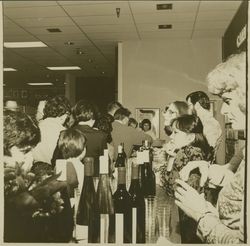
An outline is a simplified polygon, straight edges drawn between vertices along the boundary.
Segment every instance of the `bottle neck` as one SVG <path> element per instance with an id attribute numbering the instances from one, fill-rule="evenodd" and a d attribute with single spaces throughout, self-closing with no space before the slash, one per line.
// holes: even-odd
<path id="1" fill-rule="evenodd" d="M 121 186 L 126 186 L 126 168 L 124 167 L 118 167 L 118 187 Z"/>

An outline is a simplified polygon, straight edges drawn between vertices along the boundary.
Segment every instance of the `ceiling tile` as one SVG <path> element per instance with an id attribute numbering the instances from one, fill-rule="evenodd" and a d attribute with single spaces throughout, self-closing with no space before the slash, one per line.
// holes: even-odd
<path id="1" fill-rule="evenodd" d="M 210 30 L 212 29 L 209 29 L 205 30 L 195 30 L 193 34 L 193 38 L 220 38 L 224 35 L 225 29 L 216 29 Z"/>
<path id="2" fill-rule="evenodd" d="M 120 40 L 120 41 L 132 39 L 137 39 L 139 38 L 137 33 L 135 32 L 122 32 L 118 33 L 110 32 L 111 33 L 106 32 L 104 33 L 88 33 L 88 36 L 95 42 L 96 39 L 109 40 Z"/>
<path id="3" fill-rule="evenodd" d="M 87 39 L 85 35 L 81 33 L 82 34 L 74 34 L 70 35 L 62 33 L 57 33 L 56 35 L 44 34 L 37 34 L 36 36 L 43 41 L 47 41 L 56 42 L 63 41 L 61 42 L 71 41 L 73 42 L 78 40 L 83 42 L 87 41 Z"/>
<path id="4" fill-rule="evenodd" d="M 225 11 L 221 10 L 220 11 L 214 10 L 216 11 L 207 11 L 201 12 L 200 10 L 197 16 L 197 21 L 207 21 L 211 20 L 216 21 L 224 21 L 229 20 L 231 21 L 234 16 L 236 12 L 236 11 L 229 10 Z"/>
<path id="5" fill-rule="evenodd" d="M 136 24 L 141 23 L 155 23 L 159 24 L 169 22 L 167 23 L 174 22 L 185 22 L 190 21 L 188 22 L 193 22 L 195 19 L 196 14 L 193 12 L 190 13 L 186 12 L 184 13 L 165 13 L 147 14 L 138 14 L 134 16 Z"/>
<path id="6" fill-rule="evenodd" d="M 111 3 L 107 3 L 103 2 L 98 4 L 92 4 L 88 5 L 88 4 L 81 5 L 63 6 L 63 7 L 70 16 L 86 16 L 111 15 L 115 15 L 116 17 L 116 8 L 120 8 L 120 15 L 129 14 L 130 14 L 130 10 L 128 5 L 127 2 L 117 1 L 118 2 Z"/>
<path id="7" fill-rule="evenodd" d="M 29 34 L 21 35 L 6 35 L 6 34 L 3 36 L 4 42 L 18 42 L 33 41 L 39 41 L 36 38 Z"/>
<path id="8" fill-rule="evenodd" d="M 122 31 L 127 32 L 136 31 L 135 25 L 131 24 L 127 25 L 122 24 L 120 25 L 91 25 L 81 26 L 81 27 L 86 33 L 95 32 L 120 32 Z"/>
<path id="9" fill-rule="evenodd" d="M 192 31 L 190 30 L 184 30 L 178 31 L 170 30 L 167 32 L 140 32 L 140 35 L 142 39 L 157 39 L 180 38 L 190 38 Z"/>
<path id="10" fill-rule="evenodd" d="M 235 1 L 224 1 L 226 0 L 221 1 L 215 0 L 217 1 L 205 1 L 201 0 L 200 3 L 199 11 L 213 11 L 224 10 L 222 11 L 228 10 L 232 10 L 236 11 L 239 7 L 242 2 L 242 1 L 239 0 Z"/>
<path id="11" fill-rule="evenodd" d="M 139 32 L 148 31 L 155 31 L 164 33 L 169 31 L 170 29 L 160 29 L 158 28 L 158 24 L 137 24 L 137 29 L 138 27 Z M 164 22 L 166 23 L 158 23 L 161 24 L 170 24 L 172 25 L 172 29 L 171 30 L 191 30 L 193 27 L 194 23 L 192 22 L 172 22 L 168 23 Z"/>
<path id="12" fill-rule="evenodd" d="M 230 23 L 230 21 L 229 20 L 225 21 L 215 21 L 209 20 L 211 21 L 197 21 L 195 24 L 195 28 L 196 30 L 203 29 L 226 29 Z"/>
<path id="13" fill-rule="evenodd" d="M 196 12 L 199 2 L 199 1 L 153 1 L 132 1 L 128 2 L 130 3 L 133 14 L 146 13 L 167 13 L 186 12 Z M 156 5 L 158 4 L 162 4 L 165 3 L 172 3 L 173 5 L 173 9 L 171 10 L 157 10 Z"/>
<path id="14" fill-rule="evenodd" d="M 107 3 L 114 3 L 118 1 L 95 1 L 97 0 L 93 1 L 81 1 L 77 0 L 79 1 L 57 1 L 59 4 L 63 6 L 64 5 L 84 5 L 89 4 L 87 5 L 94 4 L 103 4 L 104 2 Z"/>
<path id="15" fill-rule="evenodd" d="M 14 19 L 19 18 L 31 18 L 50 17 L 61 17 L 66 16 L 65 12 L 58 6 L 49 6 L 47 7 L 34 7 L 16 8 L 8 8 L 4 10 L 4 14 L 9 17 Z"/>
<path id="16" fill-rule="evenodd" d="M 55 37 L 60 34 L 60 35 L 65 34 L 63 35 L 72 34 L 82 34 L 81 30 L 76 26 L 75 25 L 73 26 L 68 26 L 60 27 L 58 28 L 62 31 L 60 32 L 50 32 L 46 29 L 49 28 L 57 28 L 57 26 L 38 27 L 27 27 L 26 30 L 34 35 L 48 35 L 55 36 Z"/>
<path id="17" fill-rule="evenodd" d="M 133 24 L 133 19 L 131 15 L 124 15 L 122 13 L 118 19 L 115 15 L 105 16 L 91 16 L 77 17 L 73 17 L 73 18 L 79 26 L 80 25 L 104 25 L 123 24 Z"/>
<path id="18" fill-rule="evenodd" d="M 38 27 L 55 26 L 59 27 L 64 26 L 70 26 L 74 25 L 74 22 L 68 17 L 46 17 L 44 18 L 27 18 L 15 19 L 15 22 L 24 27 Z"/>
<path id="19" fill-rule="evenodd" d="M 50 6 L 57 5 L 57 2 L 55 1 L 14 1 L 10 0 L 12 1 L 3 1 L 3 4 L 4 8 L 18 8 L 29 7 L 46 6 Z"/>

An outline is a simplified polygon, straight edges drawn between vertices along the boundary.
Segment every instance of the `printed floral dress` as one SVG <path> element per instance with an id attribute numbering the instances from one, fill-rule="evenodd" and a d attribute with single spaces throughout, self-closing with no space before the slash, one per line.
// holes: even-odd
<path id="1" fill-rule="evenodd" d="M 191 146 L 192 145 L 188 145 L 178 150 L 174 161 L 172 170 L 169 173 L 167 170 L 167 165 L 164 165 L 159 168 L 160 174 L 161 185 L 166 191 L 168 195 L 172 197 L 174 196 L 174 192 L 176 187 L 175 180 L 179 178 L 179 173 L 183 167 L 187 165 L 189 161 L 193 161 L 204 160 L 204 154 L 200 148 Z M 187 182 L 188 184 L 197 190 L 201 192 L 199 185 L 200 179 L 200 174 L 198 168 L 191 172 L 190 176 Z"/>

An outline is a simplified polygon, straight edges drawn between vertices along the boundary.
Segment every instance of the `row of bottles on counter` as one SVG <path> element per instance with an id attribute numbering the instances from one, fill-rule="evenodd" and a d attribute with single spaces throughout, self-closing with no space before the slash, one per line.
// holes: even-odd
<path id="1" fill-rule="evenodd" d="M 118 153 L 115 165 L 118 172 L 117 188 L 112 196 L 109 173 L 109 166 L 110 162 L 107 149 L 104 151 L 104 155 L 100 157 L 100 172 L 97 193 L 95 190 L 93 179 L 93 158 L 85 158 L 84 169 L 84 181 L 77 211 L 76 222 L 77 231 L 81 236 L 77 236 L 79 240 L 84 237 L 82 234 L 86 233 L 85 238 L 89 243 L 143 243 L 147 242 L 146 222 L 149 220 L 144 216 L 151 216 L 151 214 L 147 214 L 146 209 L 147 203 L 147 199 L 152 199 L 155 195 L 156 186 L 154 173 L 152 169 L 152 160 L 150 147 L 146 141 L 137 153 L 136 163 L 132 163 L 131 181 L 128 191 L 126 187 L 127 158 L 122 144 L 118 146 Z"/>

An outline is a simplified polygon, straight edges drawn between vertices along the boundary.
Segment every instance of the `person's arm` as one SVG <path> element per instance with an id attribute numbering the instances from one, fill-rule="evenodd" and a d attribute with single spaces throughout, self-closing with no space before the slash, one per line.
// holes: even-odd
<path id="1" fill-rule="evenodd" d="M 232 172 L 236 172 L 236 171 L 238 168 L 240 164 L 244 157 L 243 151 L 245 147 L 244 145 L 243 147 L 238 150 L 231 159 L 228 164 L 228 169 L 232 171 Z"/>
<path id="2" fill-rule="evenodd" d="M 181 180 L 175 180 L 178 184 L 175 194 L 176 199 L 175 202 L 177 206 L 185 212 L 188 216 L 192 218 L 198 223 L 197 234 L 204 242 L 209 243 L 240 243 L 243 241 L 244 229 L 244 217 L 243 212 L 244 210 L 242 206 L 240 220 L 240 227 L 238 230 L 234 230 L 228 227 L 220 220 L 218 212 L 213 208 L 211 204 L 205 200 L 204 195 L 200 194 L 186 183 Z M 242 205 L 245 203 L 242 200 Z"/>
<path id="3" fill-rule="evenodd" d="M 243 243 L 244 237 L 243 222 L 245 217 L 241 216 L 240 224 L 240 228 L 239 230 L 235 230 L 231 229 L 222 223 L 217 214 L 216 214 L 209 212 L 201 216 L 201 217 L 198 224 L 197 231 L 197 236 L 199 236 L 203 242 L 205 242 L 211 244 L 234 244 Z M 243 216 L 243 209 L 242 207 L 242 213 L 241 213 Z"/>

